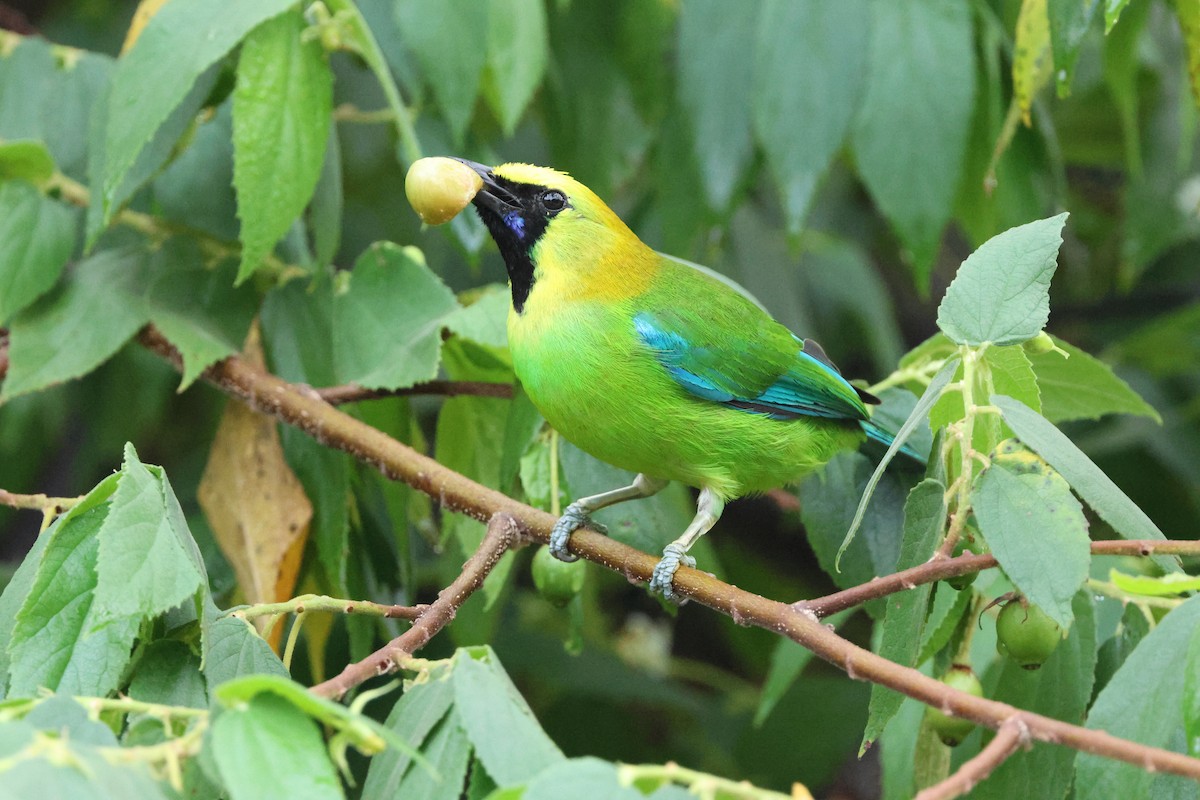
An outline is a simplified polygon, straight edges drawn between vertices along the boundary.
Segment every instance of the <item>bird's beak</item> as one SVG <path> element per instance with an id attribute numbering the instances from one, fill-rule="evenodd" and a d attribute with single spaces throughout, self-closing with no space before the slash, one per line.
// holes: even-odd
<path id="1" fill-rule="evenodd" d="M 483 186 L 472 201 L 478 208 L 489 211 L 501 217 L 512 211 L 520 208 L 520 204 L 510 191 L 499 185 L 491 167 L 461 158 L 454 158 L 458 161 L 474 170 L 483 180 Z"/>

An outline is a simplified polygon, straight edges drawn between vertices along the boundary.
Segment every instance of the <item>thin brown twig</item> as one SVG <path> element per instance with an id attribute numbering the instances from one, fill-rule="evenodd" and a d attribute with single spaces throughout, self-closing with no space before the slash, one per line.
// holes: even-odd
<path id="1" fill-rule="evenodd" d="M 935 557 L 925 563 L 903 571 L 876 578 L 866 583 L 818 598 L 797 601 L 792 604 L 798 610 L 811 612 L 821 617 L 927 583 L 977 572 L 997 566 L 996 558 L 990 554 L 980 555 L 967 553 L 953 558 Z M 1092 542 L 1090 548 L 1092 555 L 1148 556 L 1153 554 L 1176 555 L 1200 555 L 1200 541 L 1176 540 L 1108 540 Z"/>
<path id="2" fill-rule="evenodd" d="M 391 390 L 368 389 L 354 384 L 348 384 L 315 389 L 316 394 L 331 405 L 339 405 L 352 402 L 398 396 L 425 395 L 443 395 L 449 397 L 464 395 L 510 399 L 513 395 L 512 384 L 475 381 L 462 381 L 434 380 L 417 384 L 411 387 Z"/>
<path id="3" fill-rule="evenodd" d="M 9 368 L 9 341 L 7 331 L 0 330 L 0 381 L 3 381 Z"/>
<path id="4" fill-rule="evenodd" d="M 816 614 L 742 590 L 695 569 L 683 567 L 675 574 L 674 591 L 728 616 L 740 624 L 750 624 L 785 635 L 846 672 L 853 679 L 874 682 L 952 714 L 995 729 L 1015 715 L 1026 726 L 1032 739 L 1051 742 L 1155 771 L 1172 773 L 1200 780 L 1200 759 L 1119 738 L 1100 730 L 1091 730 L 956 690 L 913 669 L 896 664 L 847 641 L 821 623 Z M 205 370 L 204 379 L 260 411 L 301 429 L 322 443 L 347 452 L 440 501 L 444 507 L 486 521 L 499 511 L 512 516 L 525 538 L 548 543 L 554 517 L 479 484 L 336 409 L 308 393 L 234 356 Z M 625 575 L 630 582 L 648 582 L 659 559 L 586 528 L 575 531 L 569 543 L 570 552 Z M 157 330 L 149 326 L 139 335 L 143 344 L 180 368 L 179 354 Z"/>
<path id="5" fill-rule="evenodd" d="M 340 674 L 309 689 L 314 694 L 335 699 L 341 698 L 346 692 L 371 678 L 393 672 L 453 619 L 458 609 L 483 583 L 487 576 L 521 534 L 513 516 L 497 512 L 490 520 L 483 540 L 475 552 L 465 564 L 460 574 L 416 620 L 410 628 L 368 657 L 345 667 Z"/>
<path id="6" fill-rule="evenodd" d="M 958 770 L 944 780 L 917 793 L 915 800 L 951 800 L 967 793 L 975 786 L 984 780 L 1020 747 L 1029 745 L 1028 733 L 1020 719 L 1013 717 L 1001 724 L 996 735 L 978 754 L 962 764 Z"/>

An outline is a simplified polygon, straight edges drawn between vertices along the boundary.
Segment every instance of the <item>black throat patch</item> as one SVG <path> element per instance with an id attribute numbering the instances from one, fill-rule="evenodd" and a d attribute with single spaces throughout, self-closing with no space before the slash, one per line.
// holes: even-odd
<path id="1" fill-rule="evenodd" d="M 543 186 L 516 183 L 497 176 L 493 180 L 508 191 L 519 203 L 519 207 L 500 213 L 480 201 L 473 202 L 478 214 L 496 243 L 505 263 L 511 286 L 513 308 L 521 314 L 535 281 L 535 266 L 532 259 L 532 250 L 546 230 L 551 216 L 541 204 L 541 197 L 548 190 Z"/>

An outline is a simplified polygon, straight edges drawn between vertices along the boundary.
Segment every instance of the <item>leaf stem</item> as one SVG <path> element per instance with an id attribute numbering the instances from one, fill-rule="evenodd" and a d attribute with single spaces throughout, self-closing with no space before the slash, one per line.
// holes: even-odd
<path id="1" fill-rule="evenodd" d="M 387 605 L 366 601 L 348 600 L 313 594 L 305 594 L 284 602 L 255 604 L 236 608 L 226 612 L 228 616 L 249 620 L 263 616 L 294 613 L 298 615 L 315 611 L 331 613 L 352 614 L 362 614 L 387 618 L 416 620 L 429 606 L 409 606 Z"/>

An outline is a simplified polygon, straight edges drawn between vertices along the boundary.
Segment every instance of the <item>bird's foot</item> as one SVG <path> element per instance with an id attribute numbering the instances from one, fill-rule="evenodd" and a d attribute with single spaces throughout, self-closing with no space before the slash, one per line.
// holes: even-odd
<path id="1" fill-rule="evenodd" d="M 607 528 L 593 521 L 587 511 L 577 503 L 572 503 L 564 511 L 555 524 L 550 537 L 549 546 L 551 554 L 560 560 L 568 563 L 576 561 L 578 557 L 569 552 L 568 545 L 571 534 L 578 528 L 586 526 L 590 527 L 601 533 L 607 534 Z"/>
<path id="2" fill-rule="evenodd" d="M 650 590 L 662 594 L 664 600 L 680 606 L 687 600 L 673 590 L 673 581 L 674 575 L 680 566 L 695 567 L 695 559 L 687 554 L 681 545 L 673 543 L 664 548 L 663 557 L 655 567 L 649 586 Z"/>

